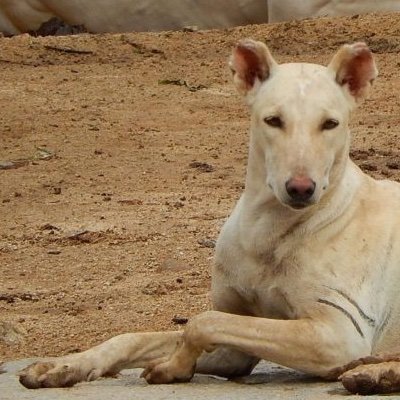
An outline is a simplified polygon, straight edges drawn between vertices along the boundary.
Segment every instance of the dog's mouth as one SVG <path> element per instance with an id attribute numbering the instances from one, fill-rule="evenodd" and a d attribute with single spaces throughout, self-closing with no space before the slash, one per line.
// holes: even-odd
<path id="1" fill-rule="evenodd" d="M 301 210 L 311 206 L 315 203 L 312 201 L 302 202 L 290 201 L 285 204 L 290 208 L 296 210 Z"/>

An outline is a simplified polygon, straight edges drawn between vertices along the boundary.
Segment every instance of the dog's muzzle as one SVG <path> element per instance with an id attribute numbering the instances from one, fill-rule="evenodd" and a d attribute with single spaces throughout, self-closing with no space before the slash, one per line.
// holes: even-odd
<path id="1" fill-rule="evenodd" d="M 287 193 L 289 197 L 289 201 L 288 205 L 293 208 L 300 209 L 308 206 L 312 204 L 312 198 L 314 194 L 316 186 L 316 184 L 311 178 L 300 176 L 302 177 L 295 177 L 288 180 L 285 185 Z"/>

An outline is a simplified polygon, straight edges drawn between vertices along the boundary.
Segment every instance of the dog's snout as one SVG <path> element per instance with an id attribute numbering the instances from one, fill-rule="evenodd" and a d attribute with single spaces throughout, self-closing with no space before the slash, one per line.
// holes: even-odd
<path id="1" fill-rule="evenodd" d="M 286 190 L 288 194 L 293 201 L 301 203 L 302 202 L 307 202 L 313 195 L 315 190 L 316 184 L 313 180 L 307 177 L 295 177 L 290 179 L 286 183 Z"/>

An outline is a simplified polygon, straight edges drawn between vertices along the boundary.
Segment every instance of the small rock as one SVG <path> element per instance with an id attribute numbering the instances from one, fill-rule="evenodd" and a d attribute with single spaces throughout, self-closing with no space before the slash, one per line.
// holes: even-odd
<path id="1" fill-rule="evenodd" d="M 197 241 L 201 247 L 211 248 L 215 248 L 216 242 L 215 240 L 211 239 L 201 239 Z"/>
<path id="2" fill-rule="evenodd" d="M 203 162 L 192 161 L 189 165 L 190 168 L 194 168 L 201 172 L 204 172 L 209 173 L 214 171 L 215 169 L 215 167 L 210 164 Z"/>
<path id="3" fill-rule="evenodd" d="M 388 161 L 386 164 L 387 167 L 391 169 L 396 169 L 396 170 L 400 169 L 400 161 L 392 160 L 394 161 Z"/>
<path id="4" fill-rule="evenodd" d="M 72 240 L 77 241 L 83 243 L 92 243 L 96 242 L 102 238 L 103 234 L 100 232 L 93 232 L 88 230 L 82 229 L 84 230 L 75 231 L 70 233 L 66 235 L 66 238 Z"/>
<path id="5" fill-rule="evenodd" d="M 18 160 L 14 161 L 1 161 L 0 164 L 0 171 L 1 169 L 4 170 L 15 169 L 23 166 L 29 164 L 29 160 Z"/>
<path id="6" fill-rule="evenodd" d="M 178 201 L 174 203 L 174 207 L 177 208 L 182 208 L 184 205 L 184 203 L 180 201 Z"/>
<path id="7" fill-rule="evenodd" d="M 143 201 L 138 199 L 121 199 L 123 200 L 118 200 L 118 203 L 122 204 L 131 205 L 142 205 L 143 203 Z"/>
<path id="8" fill-rule="evenodd" d="M 67 349 L 67 354 L 76 353 L 78 353 L 82 351 L 82 349 L 78 347 L 74 347 L 72 348 L 68 350 Z"/>
<path id="9" fill-rule="evenodd" d="M 62 191 L 61 188 L 62 187 L 55 187 L 51 188 L 51 193 L 56 195 L 60 195 Z"/>
<path id="10" fill-rule="evenodd" d="M 355 160 L 367 160 L 369 156 L 369 152 L 365 150 L 361 150 L 355 149 L 350 152 L 350 156 Z"/>
<path id="11" fill-rule="evenodd" d="M 365 162 L 360 165 L 360 168 L 365 171 L 377 171 L 378 169 L 378 167 L 374 164 L 367 162 Z"/>
<path id="12" fill-rule="evenodd" d="M 49 223 L 47 223 L 45 224 L 39 229 L 44 230 L 51 230 L 49 231 L 55 230 L 59 231 L 61 229 Z"/>
<path id="13" fill-rule="evenodd" d="M 175 316 L 172 318 L 172 322 L 175 324 L 182 325 L 187 324 L 188 320 L 189 319 L 185 317 Z"/>
<path id="14" fill-rule="evenodd" d="M 53 255 L 57 255 L 61 253 L 61 252 L 60 250 L 52 249 L 53 250 L 49 250 L 48 249 L 47 254 Z"/>

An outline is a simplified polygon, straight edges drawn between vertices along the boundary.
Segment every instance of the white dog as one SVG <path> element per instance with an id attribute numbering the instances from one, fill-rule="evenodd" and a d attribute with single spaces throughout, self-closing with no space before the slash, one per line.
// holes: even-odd
<path id="1" fill-rule="evenodd" d="M 343 384 L 353 392 L 386 392 L 399 389 L 396 359 L 368 357 L 382 351 L 392 351 L 399 342 L 400 304 L 398 285 L 400 281 L 400 186 L 392 182 L 374 180 L 363 173 L 349 158 L 350 134 L 348 124 L 351 111 L 366 95 L 378 73 L 371 52 L 364 43 L 342 46 L 327 67 L 303 63 L 277 64 L 263 43 L 244 39 L 234 48 L 231 63 L 235 84 L 251 108 L 251 133 L 249 159 L 244 193 L 223 228 L 217 244 L 212 280 L 212 298 L 215 311 L 205 312 L 192 319 L 183 332 L 137 333 L 120 335 L 84 352 L 31 365 L 20 373 L 20 383 L 30 388 L 64 386 L 113 374 L 126 367 L 144 367 L 143 377 L 151 384 L 190 380 L 195 371 L 229 377 L 248 374 L 261 358 L 316 375 L 330 378 L 359 365 L 342 376 Z M 343 368 L 339 367 L 361 357 L 366 357 Z"/>

